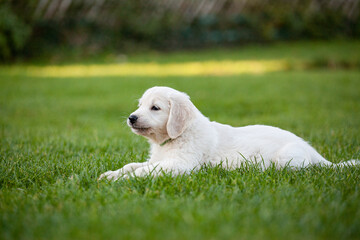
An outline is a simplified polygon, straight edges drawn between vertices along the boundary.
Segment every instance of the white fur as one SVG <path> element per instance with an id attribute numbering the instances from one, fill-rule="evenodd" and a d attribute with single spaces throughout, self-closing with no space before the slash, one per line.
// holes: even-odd
<path id="1" fill-rule="evenodd" d="M 116 171 L 109 171 L 101 175 L 99 179 L 104 178 L 115 180 L 121 177 L 153 175 L 158 175 L 164 172 L 175 174 L 189 173 L 200 168 L 202 164 L 219 165 L 227 169 L 233 169 L 241 167 L 244 162 L 257 163 L 264 168 L 274 164 L 278 167 L 289 166 L 295 168 L 305 167 L 312 164 L 318 164 L 330 166 L 336 166 L 324 158 L 304 140 L 290 132 L 275 127 L 260 125 L 255 125 L 235 128 L 231 126 L 209 121 L 192 103 L 186 94 L 167 87 L 154 87 L 147 90 L 139 101 L 139 108 L 132 114 L 138 117 L 137 122 L 132 125 L 128 119 L 128 124 L 134 133 L 146 137 L 151 144 L 150 157 L 146 163 L 131 163 Z M 359 163 L 355 160 L 335 165 L 340 166 L 357 164 Z M 153 110 L 154 106 L 161 110 Z"/>

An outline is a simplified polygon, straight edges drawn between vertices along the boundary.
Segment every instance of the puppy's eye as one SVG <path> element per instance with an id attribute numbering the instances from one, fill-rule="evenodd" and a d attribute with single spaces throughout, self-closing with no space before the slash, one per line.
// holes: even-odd
<path id="1" fill-rule="evenodd" d="M 155 106 L 152 106 L 151 110 L 156 111 L 160 110 L 160 108 L 154 105 Z"/>

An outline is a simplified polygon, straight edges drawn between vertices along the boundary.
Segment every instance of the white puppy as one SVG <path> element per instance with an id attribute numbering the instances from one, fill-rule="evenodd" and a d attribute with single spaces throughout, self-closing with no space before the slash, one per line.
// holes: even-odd
<path id="1" fill-rule="evenodd" d="M 195 107 L 186 94 L 167 87 L 154 87 L 147 90 L 139 101 L 139 108 L 129 116 L 127 123 L 134 133 L 146 137 L 151 144 L 150 157 L 147 162 L 139 163 L 131 163 L 118 170 L 105 172 L 99 177 L 116 180 L 121 177 L 136 176 L 144 176 L 150 174 L 155 176 L 164 172 L 175 174 L 189 173 L 200 168 L 203 164 L 214 165 L 219 165 L 227 169 L 233 169 L 241 167 L 243 162 L 259 163 L 264 169 L 273 163 L 278 167 L 290 166 L 296 168 L 307 166 L 311 164 L 335 165 L 325 159 L 313 148 L 306 142 L 292 133 L 278 128 L 269 126 L 257 125 L 236 128 L 215 122 L 211 122 Z M 337 165 L 346 166 L 359 163 L 354 160 Z"/>

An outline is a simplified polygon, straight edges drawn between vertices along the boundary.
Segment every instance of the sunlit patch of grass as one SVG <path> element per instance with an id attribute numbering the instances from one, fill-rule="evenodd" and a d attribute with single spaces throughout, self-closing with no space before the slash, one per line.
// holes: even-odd
<path id="1" fill-rule="evenodd" d="M 212 61 L 196 62 L 174 63 L 163 64 L 155 63 L 135 63 L 96 65 L 76 65 L 54 66 L 33 66 L 21 67 L 17 66 L 5 68 L 2 69 L 2 72 L 8 75 L 20 75 L 25 74 L 26 76 L 37 77 L 95 77 L 126 76 L 150 76 L 155 77 L 178 76 L 208 76 L 206 75 L 223 76 L 245 74 L 260 74 L 268 72 L 287 70 L 287 63 L 282 60 L 265 60 L 257 61 L 253 60 L 249 61 L 229 61 Z"/>

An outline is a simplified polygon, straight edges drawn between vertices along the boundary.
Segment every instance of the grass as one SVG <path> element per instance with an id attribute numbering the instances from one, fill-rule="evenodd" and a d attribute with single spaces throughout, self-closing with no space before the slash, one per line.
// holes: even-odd
<path id="1" fill-rule="evenodd" d="M 126 163 L 146 160 L 148 146 L 145 140 L 132 134 L 125 123 L 126 116 L 136 108 L 136 101 L 147 88 L 156 85 L 166 85 L 187 92 L 197 107 L 212 120 L 237 126 L 252 124 L 263 124 L 274 125 L 293 132 L 310 142 L 324 157 L 334 162 L 360 157 L 360 73 L 358 69 L 335 69 L 321 68 L 282 70 L 261 73 L 211 74 L 189 75 L 175 74 L 171 76 L 107 75 L 62 77 L 31 75 L 28 71 L 29 66 L 2 66 L 0 73 L 0 239 L 360 239 L 360 168 L 331 169 L 314 167 L 297 171 L 268 169 L 262 172 L 252 165 L 235 171 L 227 171 L 217 168 L 205 168 L 191 176 L 140 178 L 116 182 L 97 182 L 98 175 L 108 170 L 120 168 Z M 264 47 L 251 47 L 243 52 L 216 49 L 194 53 L 188 52 L 165 55 L 150 54 L 128 57 L 131 64 L 144 64 L 148 58 L 160 64 L 174 63 L 179 65 L 188 62 L 226 61 L 230 62 L 247 61 L 246 52 L 253 55 L 248 60 L 278 60 L 290 55 L 292 61 L 301 63 L 315 61 L 319 58 L 349 60 L 358 59 L 355 50 L 359 42 L 341 42 L 319 43 L 303 42 Z M 104 68 L 105 73 L 109 63 L 101 63 Z M 214 60 L 211 56 L 222 56 Z"/>

